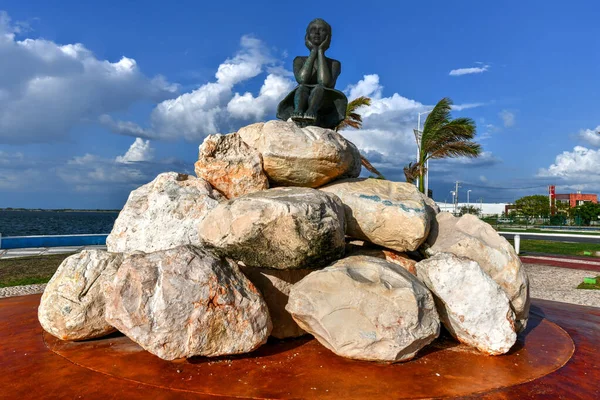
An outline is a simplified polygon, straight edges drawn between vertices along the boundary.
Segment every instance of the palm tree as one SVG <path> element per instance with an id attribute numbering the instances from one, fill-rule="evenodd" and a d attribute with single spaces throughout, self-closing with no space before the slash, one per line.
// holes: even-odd
<path id="1" fill-rule="evenodd" d="M 408 183 L 414 184 L 414 183 L 419 176 L 420 168 L 420 164 L 418 163 L 412 163 L 412 162 L 405 166 L 403 170 L 405 175 L 406 181 Z"/>
<path id="2" fill-rule="evenodd" d="M 335 129 L 337 131 L 341 130 L 347 127 L 351 127 L 359 130 L 362 126 L 362 119 L 361 115 L 356 112 L 359 107 L 371 105 L 371 99 L 365 96 L 361 96 L 349 102 L 347 106 L 345 118 Z"/>
<path id="3" fill-rule="evenodd" d="M 419 190 L 424 194 L 424 185 L 425 165 L 429 159 L 439 159 L 446 158 L 467 157 L 474 158 L 480 155 L 481 151 L 481 145 L 472 141 L 476 133 L 476 127 L 474 121 L 469 118 L 461 118 L 451 119 L 450 113 L 453 102 L 450 98 L 443 98 L 436 105 L 426 119 L 421 137 L 421 144 L 418 163 Z"/>
<path id="4" fill-rule="evenodd" d="M 347 106 L 345 119 L 341 121 L 339 125 L 335 127 L 335 131 L 339 131 L 348 127 L 351 127 L 355 129 L 360 129 L 362 126 L 362 116 L 355 111 L 360 107 L 371 105 L 371 99 L 365 96 L 361 96 L 349 102 Z M 383 175 L 361 154 L 361 163 L 369 172 L 376 174 L 378 178 L 385 179 Z"/>

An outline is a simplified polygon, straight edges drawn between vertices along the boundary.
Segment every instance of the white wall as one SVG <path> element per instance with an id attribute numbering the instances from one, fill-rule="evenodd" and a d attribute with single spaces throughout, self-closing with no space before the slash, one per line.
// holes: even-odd
<path id="1" fill-rule="evenodd" d="M 456 209 L 457 213 L 461 208 L 469 205 L 481 209 L 481 215 L 491 215 L 496 214 L 501 215 L 505 210 L 505 206 L 509 203 L 473 203 L 473 202 L 469 204 L 465 203 L 458 203 Z M 438 206 L 440 207 L 441 211 L 454 212 L 454 204 L 450 203 L 437 202 Z"/>

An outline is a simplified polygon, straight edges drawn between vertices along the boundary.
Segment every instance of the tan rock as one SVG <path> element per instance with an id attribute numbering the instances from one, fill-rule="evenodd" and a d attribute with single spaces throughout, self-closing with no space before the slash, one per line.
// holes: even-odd
<path id="1" fill-rule="evenodd" d="M 275 120 L 264 123 L 257 123 L 241 128 L 238 132 L 245 143 L 259 151 L 263 156 L 265 172 L 270 180 L 279 186 L 299 186 L 316 188 L 336 179 L 344 177 L 357 177 L 360 173 L 361 168 L 360 153 L 356 147 L 335 131 L 314 126 L 300 128 L 293 122 Z"/>
<path id="2" fill-rule="evenodd" d="M 313 272 L 291 288 L 287 309 L 300 327 L 313 335 L 322 344 L 340 356 L 355 359 L 388 362 L 407 361 L 414 357 L 419 350 L 434 340 L 439 335 L 440 323 L 432 295 L 427 288 L 412 275 L 397 265 L 374 257 L 362 256 L 351 256 L 338 261 L 324 269 Z"/>
<path id="3" fill-rule="evenodd" d="M 429 232 L 429 218 L 422 195 L 412 184 L 375 179 L 348 179 L 335 182 L 319 189 L 338 196 L 344 202 L 347 224 L 347 234 L 352 237 L 370 242 L 397 251 L 411 251 L 417 249 L 425 240 Z"/>
<path id="4" fill-rule="evenodd" d="M 405 253 L 374 246 L 370 246 L 364 242 L 357 241 L 346 244 L 346 256 L 362 255 L 363 256 L 370 256 L 386 260 L 386 261 L 394 263 L 400 266 L 410 273 L 415 276 L 417 275 L 415 266 L 417 262 L 411 258 Z"/>
<path id="5" fill-rule="evenodd" d="M 496 355 L 507 353 L 516 341 L 515 324 L 515 316 L 510 306 L 508 298 L 502 288 L 484 272 L 477 262 L 464 257 L 458 257 L 449 253 L 438 253 L 434 257 L 421 261 L 417 265 L 418 276 L 421 280 L 434 294 L 440 317 L 444 325 L 453 336 L 463 343 L 470 345 L 487 354 Z"/>
<path id="6" fill-rule="evenodd" d="M 195 165 L 196 176 L 205 180 L 229 199 L 249 193 L 260 191 L 269 188 L 268 180 L 263 170 L 262 155 L 242 141 L 238 133 L 225 135 L 217 134 L 207 136 L 199 149 L 199 158 Z"/>
<path id="7" fill-rule="evenodd" d="M 129 253 L 137 251 L 150 252 L 168 249 L 185 244 L 200 245 L 196 226 L 206 213 L 225 198 L 205 180 L 188 175 L 169 172 L 160 174 L 151 182 L 131 192 L 127 201 L 114 224 L 112 231 L 106 241 L 108 251 Z"/>
<path id="8" fill-rule="evenodd" d="M 123 259 L 121 254 L 95 250 L 84 250 L 65 259 L 58 268 L 46 287 L 38 309 L 38 318 L 45 331 L 62 340 L 80 340 L 98 338 L 116 331 L 105 319 L 105 297 L 101 288 L 102 283 L 112 279 Z"/>
<path id="9" fill-rule="evenodd" d="M 262 268 L 248 267 L 243 266 L 242 271 L 258 289 L 262 294 L 267 304 L 273 327 L 271 334 L 274 338 L 282 339 L 301 336 L 307 333 L 299 327 L 292 317 L 285 309 L 288 302 L 290 288 L 314 270 L 303 269 L 295 270 L 279 270 Z"/>
<path id="10" fill-rule="evenodd" d="M 107 297 L 106 318 L 108 322 L 152 354 L 167 360 L 195 356 L 215 356 L 237 354 L 250 352 L 266 342 L 271 330 L 271 324 L 266 303 L 254 285 L 247 279 L 234 262 L 221 259 L 204 250 L 190 246 L 183 246 L 168 250 L 145 254 L 133 254 L 125 257 L 121 267 L 110 284 Z"/>
<path id="11" fill-rule="evenodd" d="M 338 197 L 315 189 L 303 188 L 276 188 L 246 195 L 221 204 L 209 212 L 198 225 L 199 235 L 203 243 L 221 255 L 243 263 L 248 266 L 281 269 L 318 268 L 343 255 L 345 242 L 344 237 L 345 222 L 343 205 Z"/>
<path id="12" fill-rule="evenodd" d="M 525 269 L 514 249 L 506 239 L 499 235 L 493 227 L 471 214 L 466 214 L 459 218 L 445 212 L 437 215 L 426 243 L 431 247 L 427 250 L 431 254 L 436 254 L 442 252 L 450 253 L 476 261 L 481 267 L 507 294 L 512 308 L 516 315 L 518 333 L 526 327 L 530 307 L 529 290 L 529 281 Z"/>

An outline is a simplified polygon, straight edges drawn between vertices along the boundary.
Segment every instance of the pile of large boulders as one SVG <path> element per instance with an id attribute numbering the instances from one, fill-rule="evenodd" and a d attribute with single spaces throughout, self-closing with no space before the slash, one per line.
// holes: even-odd
<path id="1" fill-rule="evenodd" d="M 442 325 L 459 341 L 490 355 L 504 354 L 515 344 L 517 333 L 526 327 L 529 309 L 528 278 L 513 248 L 488 225 L 470 214 L 459 218 L 443 212 L 411 184 L 375 179 L 360 179 L 360 155 L 356 147 L 334 131 L 317 127 L 298 128 L 293 122 L 271 121 L 247 126 L 233 134 L 208 136 L 200 147 L 195 177 L 172 172 L 163 174 L 131 193 L 107 240 L 107 251 L 87 250 L 65 259 L 47 286 L 39 308 L 39 320 L 45 330 L 62 340 L 85 340 L 120 331 L 148 351 L 166 360 L 196 356 L 220 356 L 251 352 L 272 338 L 283 339 L 311 334 L 324 346 L 342 357 L 387 362 L 408 361 L 439 336 Z"/>

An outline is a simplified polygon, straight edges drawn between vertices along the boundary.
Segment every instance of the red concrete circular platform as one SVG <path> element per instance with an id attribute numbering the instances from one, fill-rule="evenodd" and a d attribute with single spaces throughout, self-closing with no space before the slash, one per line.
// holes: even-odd
<path id="1" fill-rule="evenodd" d="M 344 359 L 336 355 L 311 338 L 269 342 L 251 354 L 218 359 L 194 358 L 175 363 L 162 360 L 144 350 L 138 345 L 122 335 L 93 341 L 79 342 L 65 342 L 45 333 L 44 339 L 49 349 L 76 364 L 94 371 L 135 382 L 173 390 L 232 397 L 260 399 L 300 398 L 312 395 L 325 399 L 376 398 L 383 393 L 395 399 L 440 397 L 449 395 L 458 396 L 470 395 L 527 382 L 548 374 L 563 366 L 573 354 L 574 346 L 568 334 L 555 324 L 534 315 L 528 328 L 509 353 L 499 357 L 486 356 L 449 338 L 439 340 L 432 346 L 421 351 L 419 357 L 409 362 L 390 365 Z"/>
<path id="2" fill-rule="evenodd" d="M 35 313 L 40 296 L 26 296 L 18 298 L 0 300 L 0 381 L 0 398 L 78 398 L 171 398 L 175 399 L 208 398 L 294 398 L 351 399 L 459 397 L 464 398 L 595 398 L 600 369 L 591 347 L 595 347 L 600 325 L 600 310 L 587 307 L 569 306 L 558 303 L 537 301 L 527 330 L 509 354 L 497 357 L 484 356 L 450 340 L 442 340 L 420 353 L 419 357 L 407 363 L 386 365 L 342 359 L 309 338 L 271 342 L 249 355 L 218 359 L 195 358 L 176 362 L 164 361 L 144 351 L 124 336 L 116 335 L 102 339 L 82 342 L 64 342 L 42 332 Z M 547 319 L 548 314 L 554 315 L 567 331 Z"/>

